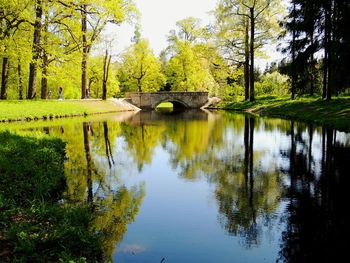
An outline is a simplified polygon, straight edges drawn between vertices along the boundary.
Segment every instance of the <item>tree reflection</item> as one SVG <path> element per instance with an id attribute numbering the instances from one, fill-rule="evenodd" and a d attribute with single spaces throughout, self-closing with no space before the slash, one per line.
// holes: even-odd
<path id="1" fill-rule="evenodd" d="M 124 137 L 127 144 L 127 150 L 136 162 L 139 171 L 141 171 L 144 165 L 152 163 L 152 158 L 154 154 L 154 150 L 160 141 L 163 132 L 165 128 L 162 124 L 154 125 L 146 125 L 143 123 L 139 123 L 139 125 L 129 125 L 124 123 L 120 126 L 122 127 L 121 135 Z"/>
<path id="2" fill-rule="evenodd" d="M 273 170 L 264 172 L 259 171 L 254 165 L 254 139 L 255 119 L 244 116 L 244 135 L 243 139 L 244 153 L 238 156 L 223 160 L 223 165 L 224 169 L 218 172 L 216 176 L 216 197 L 219 205 L 220 221 L 227 231 L 231 234 L 236 236 L 238 235 L 242 237 L 243 245 L 249 247 L 259 244 L 261 235 L 264 227 L 271 223 L 276 209 L 279 203 L 279 198 L 282 192 L 282 185 L 278 174 L 275 174 Z"/>
<path id="3" fill-rule="evenodd" d="M 349 177 L 347 176 L 347 163 L 350 159 L 350 150 L 336 142 L 336 132 L 330 129 L 322 129 L 321 144 L 321 157 L 314 167 L 320 167 L 321 171 L 316 175 L 310 164 L 312 156 L 313 127 L 309 127 L 309 139 L 308 152 L 296 151 L 296 146 L 302 142 L 295 140 L 293 132 L 294 128 L 292 122 L 291 133 L 290 172 L 291 182 L 289 188 L 288 195 L 289 203 L 287 207 L 286 229 L 282 235 L 282 248 L 279 254 L 279 262 L 341 262 L 346 255 L 347 241 L 350 233 L 348 223 L 350 218 L 346 210 L 347 204 L 346 188 L 349 182 Z"/>
<path id="4" fill-rule="evenodd" d="M 106 259 L 112 258 L 111 257 L 116 245 L 121 241 L 127 229 L 127 224 L 134 221 L 144 196 L 144 185 L 140 185 L 127 188 L 125 186 L 116 184 L 117 178 L 113 181 L 110 181 L 108 168 L 116 169 L 113 154 L 113 144 L 110 140 L 116 138 L 120 132 L 120 123 L 114 123 L 109 126 L 107 121 L 100 123 L 93 123 L 87 122 L 65 126 L 65 133 L 61 134 L 61 127 L 52 128 L 49 130 L 52 135 L 60 136 L 63 140 L 67 142 L 66 151 L 68 159 L 65 164 L 68 190 L 65 199 L 65 205 L 70 206 L 88 205 L 91 209 L 93 215 L 90 227 L 94 231 L 100 234 Z M 104 163 L 109 165 L 102 165 L 99 163 Z M 47 127 L 43 130 L 47 132 Z"/>
<path id="5" fill-rule="evenodd" d="M 88 203 L 93 204 L 93 200 L 92 179 L 92 170 L 93 172 L 92 163 L 90 149 L 89 137 L 88 133 L 90 129 L 89 128 L 89 123 L 88 125 L 85 121 L 83 124 L 84 149 L 85 151 L 85 156 L 87 164 L 87 194 L 88 192 L 87 199 Z"/>
<path id="6" fill-rule="evenodd" d="M 292 121 L 269 119 L 259 119 L 243 115 L 225 113 L 208 115 L 205 119 L 201 113 L 186 119 L 177 114 L 176 120 L 158 119 L 157 115 L 147 114 L 129 124 L 123 123 L 83 123 L 83 133 L 80 126 L 73 128 L 66 124 L 63 135 L 58 127 L 54 130 L 45 130 L 46 133 L 57 134 L 67 140 L 67 154 L 69 158 L 66 164 L 68 184 L 67 203 L 76 204 L 89 204 L 93 209 L 95 218 L 91 227 L 104 236 L 105 254 L 110 256 L 116 243 L 120 242 L 126 230 L 127 223 L 133 221 L 143 199 L 145 186 L 127 187 L 109 181 L 108 174 L 111 170 L 116 171 L 120 170 L 113 160 L 115 155 L 119 161 L 123 156 L 116 154 L 116 142 L 128 158 L 127 165 L 134 162 L 141 173 L 144 165 L 152 163 L 158 145 L 169 154 L 170 165 L 183 180 L 206 180 L 213 186 L 220 224 L 227 233 L 238 237 L 243 246 L 249 248 L 260 245 L 264 233 L 282 221 L 284 229 L 281 239 L 281 246 L 278 257 L 280 262 L 337 262 L 345 253 L 349 229 L 347 225 L 350 218 L 346 214 L 347 203 L 346 188 L 349 181 L 346 163 L 350 160 L 350 150 L 337 141 L 338 132 Z M 272 138 L 275 145 L 266 145 L 271 141 L 263 141 Z"/>
<path id="7" fill-rule="evenodd" d="M 107 258 L 111 257 L 116 244 L 120 242 L 126 232 L 126 225 L 134 220 L 142 201 L 144 194 L 144 186 L 128 189 L 123 186 L 119 187 L 116 191 L 110 191 L 111 187 L 104 187 L 103 182 L 95 182 L 95 187 L 93 187 L 92 173 L 99 174 L 95 166 L 94 166 L 90 151 L 89 132 L 92 132 L 91 124 L 83 122 L 84 145 L 87 167 L 87 200 L 94 212 L 93 228 L 101 234 L 103 243 L 104 253 Z M 108 135 L 108 126 L 107 122 L 103 122 L 104 138 L 106 150 L 106 157 L 111 165 L 113 158 L 110 142 Z M 102 192 L 96 191 L 93 194 L 93 188 L 102 189 Z"/>
<path id="8" fill-rule="evenodd" d="M 109 167 L 110 168 L 115 164 L 113 156 L 113 154 L 109 138 L 108 131 L 108 125 L 106 121 L 103 122 L 104 133 L 105 147 L 106 157 L 108 161 Z"/>

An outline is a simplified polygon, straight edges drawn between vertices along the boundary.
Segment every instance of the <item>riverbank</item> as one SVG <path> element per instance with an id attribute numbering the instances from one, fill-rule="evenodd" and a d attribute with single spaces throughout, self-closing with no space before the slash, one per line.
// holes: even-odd
<path id="1" fill-rule="evenodd" d="M 126 111 L 132 111 L 136 109 L 133 106 L 121 99 L 111 99 L 106 101 L 100 100 L 38 100 L 30 101 L 26 100 L 20 101 L 19 100 L 13 101 L 0 101 L 0 122 L 7 122 L 27 120 L 52 119 L 58 118 L 81 116 L 96 114 L 108 113 Z"/>
<path id="2" fill-rule="evenodd" d="M 44 136 L 39 137 L 18 135 L 5 132 L 0 134 L 0 144 L 4 147 L 0 148 L 0 262 L 87 262 L 99 262 L 103 258 L 101 235 L 91 228 L 93 217 L 90 207 L 86 206 L 69 207 L 60 205 L 60 201 L 67 186 L 64 172 L 65 150 L 65 144 L 61 140 Z"/>
<path id="3" fill-rule="evenodd" d="M 301 98 L 294 100 L 290 100 L 289 97 L 265 96 L 263 97 L 258 97 L 255 102 L 221 102 L 216 108 L 228 110 L 240 111 L 272 117 L 276 117 L 306 122 L 310 122 L 336 129 L 341 131 L 350 132 L 350 97 L 335 98 L 330 101 L 326 101 L 316 98 Z"/>

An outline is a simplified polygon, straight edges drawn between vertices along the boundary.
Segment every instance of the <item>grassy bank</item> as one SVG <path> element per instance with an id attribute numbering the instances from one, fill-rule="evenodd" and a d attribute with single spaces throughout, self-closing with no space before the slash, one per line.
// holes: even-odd
<path id="1" fill-rule="evenodd" d="M 266 97 L 258 97 L 255 102 L 231 102 L 221 103 L 220 108 L 230 110 L 243 111 L 263 115 L 292 119 L 300 121 L 311 122 L 333 128 L 343 131 L 350 132 L 350 97 L 335 98 L 330 102 L 315 98 L 300 98 L 293 101 L 286 97 L 264 96 Z"/>
<path id="2" fill-rule="evenodd" d="M 67 262 L 71 260 L 78 262 L 85 262 L 84 257 L 90 262 L 100 261 L 102 257 L 102 249 L 99 234 L 89 228 L 92 218 L 92 214 L 90 209 L 86 207 L 66 208 L 59 204 L 66 186 L 64 171 L 65 144 L 59 139 L 37 138 L 16 135 L 5 132 L 0 134 L 0 185 L 0 262 Z"/>
<path id="3" fill-rule="evenodd" d="M 25 100 L 21 101 L 0 101 L 0 121 L 32 120 L 33 119 L 48 119 L 65 117 L 80 116 L 101 113 L 114 112 L 126 110 L 130 110 L 122 106 L 116 105 L 114 101 L 90 100 L 48 100 L 46 101 L 42 100 L 32 101 Z"/>

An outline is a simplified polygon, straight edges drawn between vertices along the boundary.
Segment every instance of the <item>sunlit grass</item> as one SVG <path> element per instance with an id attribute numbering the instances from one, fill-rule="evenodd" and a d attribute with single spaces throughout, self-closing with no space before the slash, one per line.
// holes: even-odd
<path id="1" fill-rule="evenodd" d="M 173 104 L 170 102 L 163 102 L 161 103 L 156 107 L 160 109 L 163 108 L 173 108 Z"/>
<path id="2" fill-rule="evenodd" d="M 46 100 L 48 101 L 38 100 L 31 101 L 25 100 L 21 101 L 17 100 L 18 101 L 0 101 L 0 121 L 5 120 L 10 120 L 27 119 L 25 118 L 34 119 L 41 119 L 63 117 L 87 115 L 88 114 L 114 112 L 122 109 L 109 101 L 95 100 Z"/>
<path id="3" fill-rule="evenodd" d="M 313 97 L 304 97 L 294 100 L 290 100 L 290 97 L 267 96 L 257 97 L 256 102 L 237 102 L 227 103 L 221 106 L 225 109 L 243 111 L 265 115 L 286 118 L 315 123 L 331 127 L 345 131 L 350 132 L 350 97 L 343 97 L 335 98 L 330 101 L 325 101 L 319 98 Z"/>

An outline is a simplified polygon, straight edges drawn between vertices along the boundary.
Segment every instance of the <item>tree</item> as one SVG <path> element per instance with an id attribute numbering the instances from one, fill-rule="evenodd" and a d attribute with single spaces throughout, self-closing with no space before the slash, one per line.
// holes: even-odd
<path id="1" fill-rule="evenodd" d="M 166 50 L 167 55 L 170 57 L 168 64 L 165 70 L 167 77 L 167 86 L 172 90 L 187 91 L 204 90 L 209 91 L 214 89 L 214 87 L 218 85 L 212 75 L 210 70 L 214 70 L 213 64 L 219 56 L 211 47 L 212 47 L 208 42 L 210 35 L 209 27 L 201 27 L 200 20 L 190 17 L 176 22 L 177 30 L 171 30 L 168 39 L 169 45 Z"/>
<path id="2" fill-rule="evenodd" d="M 130 15 L 135 11 L 132 1 L 128 0 L 119 0 L 115 1 L 78 1 L 74 6 L 75 10 L 79 12 L 81 20 L 81 37 L 80 42 L 82 54 L 82 60 L 81 67 L 82 71 L 81 80 L 81 97 L 82 99 L 86 98 L 87 82 L 87 71 L 88 59 L 92 46 L 96 41 L 107 24 L 107 23 L 120 24 Z"/>
<path id="3" fill-rule="evenodd" d="M 11 52 L 11 45 L 13 44 L 14 36 L 15 32 L 18 30 L 22 23 L 26 22 L 25 14 L 26 8 L 26 3 L 23 1 L 14 0 L 16 1 L 0 1 L 0 41 L 3 46 L 1 52 L 3 56 L 2 63 L 2 72 L 1 74 L 2 78 L 1 82 L 0 99 L 7 99 L 7 91 L 8 83 L 10 68 L 10 60 L 9 55 Z"/>
<path id="4" fill-rule="evenodd" d="M 231 23 L 231 28 L 226 26 L 226 30 L 232 30 L 234 34 L 233 42 L 229 42 L 229 48 L 234 50 L 238 48 L 238 54 L 243 55 L 244 53 L 244 62 L 240 62 L 245 65 L 245 97 L 248 97 L 248 78 L 249 80 L 249 101 L 255 101 L 254 76 L 254 72 L 255 52 L 268 43 L 272 36 L 280 29 L 277 20 L 277 16 L 281 11 L 280 1 L 246 0 L 223 0 L 219 2 L 219 6 L 216 11 L 216 16 L 220 18 L 219 21 L 225 20 L 224 18 L 230 19 L 224 23 Z M 237 33 L 234 30 L 237 25 L 239 25 Z M 248 71 L 248 60 L 249 62 L 249 74 Z"/>
<path id="5" fill-rule="evenodd" d="M 293 0 L 290 10 L 290 13 L 284 26 L 289 34 L 286 34 L 287 38 L 291 38 L 289 47 L 285 48 L 285 52 L 291 54 L 291 68 L 290 73 L 292 81 L 292 98 L 298 90 L 298 92 L 304 92 L 308 90 L 311 95 L 316 91 L 318 79 L 322 80 L 322 98 L 330 100 L 333 94 L 337 94 L 349 86 L 349 69 L 345 64 L 349 57 L 348 52 L 343 52 L 350 48 L 349 29 L 345 25 L 349 23 L 350 8 L 347 1 L 326 0 L 320 1 L 312 0 L 308 1 L 304 0 Z M 318 62 L 315 57 L 319 57 Z M 323 53 L 323 57 L 319 56 Z"/>
<path id="6" fill-rule="evenodd" d="M 131 46 L 122 56 L 122 60 L 119 72 L 119 78 L 121 85 L 123 91 L 136 91 L 140 92 L 147 91 L 157 91 L 163 86 L 165 82 L 165 78 L 161 71 L 161 64 L 159 60 L 155 56 L 150 48 L 147 39 L 139 39 L 136 43 Z"/>
<path id="7" fill-rule="evenodd" d="M 218 48 L 220 49 L 223 55 L 230 63 L 231 67 L 236 67 L 238 70 L 243 64 L 244 80 L 244 88 L 245 100 L 249 100 L 249 58 L 250 54 L 249 45 L 249 21 L 246 17 L 246 20 L 236 16 L 230 15 L 230 11 L 232 7 L 229 5 L 227 1 L 220 1 L 217 7 L 214 12 L 216 18 L 215 25 L 215 36 Z"/>
<path id="8" fill-rule="evenodd" d="M 180 40 L 187 41 L 193 43 L 197 41 L 202 35 L 203 34 L 203 30 L 200 26 L 201 21 L 200 20 L 193 17 L 189 17 L 184 19 L 177 22 L 176 21 L 176 25 L 179 29 L 177 36 Z M 176 32 L 172 31 L 172 33 L 176 35 Z"/>
<path id="9" fill-rule="evenodd" d="M 29 67 L 29 78 L 27 95 L 27 99 L 32 99 L 36 97 L 36 87 L 37 73 L 38 61 L 40 57 L 41 48 L 40 43 L 41 45 L 41 33 L 42 27 L 43 5 L 43 0 L 36 0 L 35 5 L 35 12 L 34 31 L 33 35 L 32 54 L 32 60 Z"/>

